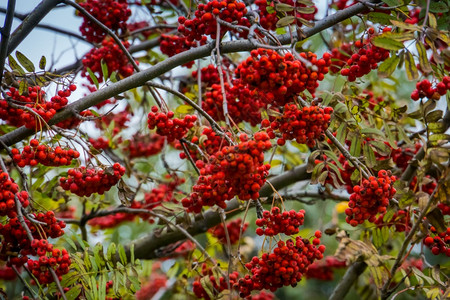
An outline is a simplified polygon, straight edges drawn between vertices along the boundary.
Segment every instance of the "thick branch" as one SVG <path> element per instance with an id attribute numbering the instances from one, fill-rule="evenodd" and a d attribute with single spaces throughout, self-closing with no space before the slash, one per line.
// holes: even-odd
<path id="1" fill-rule="evenodd" d="M 11 37 L 8 47 L 7 55 L 9 55 L 28 35 L 39 23 L 52 9 L 62 2 L 61 0 L 43 0 L 24 20 L 14 32 Z"/>
<path id="2" fill-rule="evenodd" d="M 16 1 L 14 0 L 9 0 L 8 3 L 4 25 L 1 29 L 1 33 L 0 56 L 0 85 L 2 81 L 5 62 L 7 55 L 7 51 L 9 43 L 11 27 L 12 27 L 12 22 L 14 17 L 14 13 Z"/>
<path id="3" fill-rule="evenodd" d="M 367 264 L 364 262 L 356 262 L 348 268 L 344 276 L 337 286 L 336 287 L 329 299 L 330 300 L 339 300 L 344 299 L 346 294 L 347 294 L 351 287 L 355 282 L 358 278 L 364 271 L 367 267 Z"/>

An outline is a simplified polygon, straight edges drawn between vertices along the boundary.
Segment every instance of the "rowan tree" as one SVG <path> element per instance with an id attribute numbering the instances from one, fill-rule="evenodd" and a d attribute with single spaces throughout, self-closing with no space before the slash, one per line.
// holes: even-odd
<path id="1" fill-rule="evenodd" d="M 448 274 L 450 250 L 449 204 L 450 194 L 449 151 L 450 101 L 449 0 L 349 0 L 209 1 L 45 0 L 22 15 L 14 0 L 8 0 L 0 10 L 4 17 L 0 48 L 0 279 L 2 296 L 9 299 L 256 299 L 354 299 L 447 299 L 450 294 Z M 93 47 L 72 65 L 56 69 L 47 64 L 48 57 L 57 53 L 42 53 L 40 61 L 34 61 L 16 47 L 39 27 L 87 44 Z M 80 28 L 61 28 L 45 24 L 44 16 L 61 7 L 69 7 L 82 22 Z M 11 28 L 14 17 L 22 20 L 18 28 Z"/>

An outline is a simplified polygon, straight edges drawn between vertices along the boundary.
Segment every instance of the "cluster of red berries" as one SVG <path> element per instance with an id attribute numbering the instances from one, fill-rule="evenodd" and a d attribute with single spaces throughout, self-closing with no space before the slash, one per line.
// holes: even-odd
<path id="1" fill-rule="evenodd" d="M 95 124 L 96 128 L 103 129 L 109 127 L 109 126 L 113 121 L 114 123 L 114 127 L 112 131 L 112 135 L 114 135 L 118 134 L 121 130 L 126 128 L 129 127 L 125 124 L 130 121 L 130 117 L 134 115 L 133 114 L 130 110 L 130 106 L 126 106 L 125 109 L 119 112 L 115 113 L 109 113 L 105 115 L 100 119 L 96 119 Z"/>
<path id="2" fill-rule="evenodd" d="M 85 2 L 81 2 L 80 5 L 95 18 L 107 27 L 116 33 L 120 33 L 121 34 L 125 32 L 127 28 L 126 22 L 131 15 L 131 11 L 128 7 L 127 0 L 119 0 L 115 1 L 111 0 L 86 0 Z M 83 22 L 80 27 L 80 31 L 83 36 L 85 36 L 88 41 L 98 43 L 104 40 L 107 33 L 100 27 L 90 20 L 90 19 L 83 15 Z"/>
<path id="3" fill-rule="evenodd" d="M 311 52 L 305 53 L 306 52 L 299 53 L 302 59 L 297 61 L 292 54 L 288 53 L 282 56 L 273 50 L 259 48 L 251 51 L 251 56 L 237 67 L 235 74 L 250 90 L 259 95 L 267 105 L 270 104 L 284 105 L 293 100 L 293 97 L 307 90 L 313 95 L 320 82 L 328 72 L 328 68 L 331 64 L 331 54 L 325 53 L 322 59 L 317 59 L 317 55 Z M 307 66 L 302 60 L 304 60 L 308 61 L 311 65 Z"/>
<path id="4" fill-rule="evenodd" d="M 0 280 L 9 281 L 15 280 L 17 277 L 16 273 L 14 271 L 11 267 L 5 266 L 0 266 Z"/>
<path id="5" fill-rule="evenodd" d="M 137 300 L 143 300 L 152 299 L 157 292 L 162 289 L 166 287 L 168 283 L 168 279 L 166 275 L 160 271 L 161 264 L 155 262 L 152 266 L 152 271 L 149 277 L 146 281 L 142 283 L 140 290 L 136 292 L 135 296 Z"/>
<path id="6" fill-rule="evenodd" d="M 346 262 L 338 260 L 335 256 L 327 256 L 324 260 L 315 262 L 309 266 L 307 271 L 305 275 L 308 280 L 313 278 L 319 280 L 325 281 L 329 281 L 333 280 L 334 276 L 333 270 L 338 269 L 346 267 Z"/>
<path id="7" fill-rule="evenodd" d="M 330 6 L 335 4 L 338 10 L 343 10 L 343 9 L 348 7 L 354 5 L 356 2 L 352 0 L 333 0 Z"/>
<path id="8" fill-rule="evenodd" d="M 113 40 L 108 38 L 103 40 L 100 48 L 94 48 L 90 50 L 82 60 L 83 68 L 81 76 L 87 78 L 92 85 L 94 82 L 91 78 L 87 69 L 90 68 L 99 83 L 103 82 L 104 76 L 102 69 L 102 61 L 107 65 L 108 74 L 112 74 L 112 72 L 117 72 L 120 76 L 125 77 L 132 75 L 134 70 L 132 65 L 129 61 L 127 57 Z M 121 43 L 127 48 L 131 45 L 126 41 Z"/>
<path id="9" fill-rule="evenodd" d="M 265 289 L 274 292 L 279 288 L 289 285 L 295 287 L 306 272 L 309 266 L 317 259 L 322 259 L 325 249 L 325 245 L 320 245 L 320 232 L 316 232 L 316 237 L 313 243 L 299 236 L 294 240 L 290 239 L 285 242 L 280 240 L 272 253 L 264 253 L 261 258 L 255 257 L 245 265 L 247 269 L 251 271 L 252 275 L 247 275 L 243 278 L 239 279 L 238 284 L 234 286 L 239 290 L 240 297 L 248 297 L 253 290 L 260 290 Z"/>
<path id="10" fill-rule="evenodd" d="M 31 246 L 36 252 L 39 257 L 37 260 L 29 259 L 28 258 L 27 265 L 30 271 L 37 279 L 40 284 L 49 284 L 55 281 L 49 269 L 53 269 L 57 276 L 59 280 L 62 280 L 62 275 L 67 274 L 69 271 L 71 262 L 70 257 L 68 253 L 65 249 L 60 250 L 55 248 L 45 239 L 35 239 L 31 242 Z"/>
<path id="11" fill-rule="evenodd" d="M 206 87 L 210 87 L 214 84 L 220 84 L 220 75 L 218 70 L 215 66 L 210 64 L 206 67 L 201 69 L 200 73 L 201 75 L 201 82 L 205 84 Z M 198 70 L 196 70 L 192 72 L 192 76 L 193 78 L 197 78 L 198 74 Z M 223 72 L 223 77 L 226 78 L 226 75 L 224 69 Z"/>
<path id="12" fill-rule="evenodd" d="M 433 227 L 431 227 L 430 230 L 434 235 L 434 237 L 433 237 L 429 235 L 423 240 L 424 244 L 430 248 L 432 253 L 435 255 L 439 255 L 440 253 L 444 254 L 449 257 L 450 257 L 450 226 L 446 231 L 438 233 L 436 229 Z"/>
<path id="13" fill-rule="evenodd" d="M 374 222 L 379 228 L 386 226 L 388 227 L 395 226 L 395 230 L 398 232 L 402 232 L 409 231 L 409 230 L 412 226 L 412 225 L 409 212 L 404 210 L 398 210 L 398 211 L 394 213 L 392 217 L 388 220 L 384 221 L 385 214 L 381 214 Z"/>
<path id="14" fill-rule="evenodd" d="M 273 2 L 268 3 L 267 1 L 261 0 L 257 0 L 253 3 L 258 6 L 258 11 L 260 18 L 259 22 L 262 27 L 269 30 L 276 30 L 277 26 L 276 26 L 279 19 L 277 15 L 275 3 Z M 307 5 L 290 0 L 282 0 L 278 3 L 286 4 L 292 6 L 293 10 L 290 12 L 286 12 L 287 15 L 293 16 L 295 7 L 300 8 L 307 7 Z M 317 7 L 313 5 L 314 11 L 310 13 L 301 13 L 297 12 L 296 17 L 309 21 L 313 21 L 316 13 L 317 13 Z M 304 25 L 296 20 L 292 23 L 299 27 Z M 267 7 L 271 8 L 273 12 L 271 13 L 267 12 Z"/>
<path id="15" fill-rule="evenodd" d="M 263 291 L 262 290 L 259 294 L 255 294 L 251 295 L 251 300 L 273 300 L 275 299 L 275 295 L 269 292 Z"/>
<path id="16" fill-rule="evenodd" d="M 27 233 L 16 216 L 15 218 L 10 218 L 8 223 L 4 225 L 0 224 L 0 235 L 3 237 L 0 245 L 0 260 L 7 261 L 7 265 L 10 266 L 14 265 L 20 267 L 28 261 L 28 255 L 35 255 L 37 254 L 28 238 Z M 30 218 L 41 222 L 37 225 L 33 223 L 29 220 L 25 218 L 25 223 L 32 235 L 34 239 L 47 238 L 56 238 L 63 235 L 66 224 L 62 221 L 57 220 L 53 211 L 49 211 L 46 213 L 30 214 Z"/>
<path id="17" fill-rule="evenodd" d="M 203 264 L 201 273 L 202 277 L 198 277 L 193 283 L 193 291 L 196 297 L 199 299 L 211 300 L 211 298 L 207 292 L 204 288 L 201 282 L 201 278 L 208 276 L 210 280 L 212 286 L 208 287 L 214 296 L 216 297 L 223 291 L 228 289 L 228 279 L 222 276 L 216 280 L 216 278 L 213 274 L 213 271 L 205 264 Z M 237 283 L 239 276 L 239 272 L 233 272 L 229 274 L 229 281 L 231 286 Z"/>
<path id="18" fill-rule="evenodd" d="M 92 112 L 90 110 L 86 110 L 79 113 L 79 114 L 82 118 L 75 116 L 70 117 L 56 124 L 56 126 L 65 129 L 71 129 L 75 128 L 79 125 L 80 125 L 83 120 L 81 119 L 83 118 L 92 117 L 94 116 Z"/>
<path id="19" fill-rule="evenodd" d="M 209 35 L 212 39 L 221 38 L 228 31 L 236 32 L 237 33 L 244 38 L 246 38 L 248 31 L 237 32 L 236 30 L 229 28 L 224 25 L 220 25 L 220 36 L 217 37 L 217 18 L 229 23 L 242 26 L 250 26 L 249 20 L 245 17 L 247 10 L 245 3 L 234 0 L 212 0 L 206 4 L 200 3 L 197 8 L 194 19 L 186 19 L 183 15 L 178 18 L 179 25 L 178 30 L 179 32 L 186 36 L 189 41 L 201 40 L 205 35 Z"/>
<path id="20" fill-rule="evenodd" d="M 448 205 L 444 203 L 438 203 L 437 206 L 441 211 L 442 215 L 450 215 L 450 205 Z"/>
<path id="21" fill-rule="evenodd" d="M 59 146 L 53 148 L 50 146 L 42 144 L 41 145 L 37 139 L 31 139 L 29 145 L 25 145 L 21 153 L 19 149 L 13 148 L 11 151 L 13 156 L 13 160 L 16 162 L 19 167 L 24 167 L 28 165 L 33 167 L 40 163 L 45 166 L 64 166 L 72 164 L 72 160 L 78 158 L 80 155 L 78 151 L 71 149 L 64 149 Z"/>
<path id="22" fill-rule="evenodd" d="M 419 190 L 431 195 L 435 189 L 437 185 L 436 181 L 432 179 L 432 177 L 428 175 L 426 175 L 424 179 L 426 181 L 428 181 L 428 183 L 419 183 L 419 186 L 417 186 L 417 176 L 414 176 L 410 184 L 410 190 L 414 191 Z"/>
<path id="23" fill-rule="evenodd" d="M 167 55 L 167 56 L 171 57 L 175 55 L 186 51 L 197 46 L 197 42 L 191 41 L 185 36 L 171 35 L 161 34 L 160 39 L 160 49 L 162 53 Z M 188 68 L 192 68 L 194 61 L 189 62 L 182 65 Z M 202 37 L 204 38 L 200 40 L 200 45 L 206 44 L 206 37 Z"/>
<path id="24" fill-rule="evenodd" d="M 0 119 L 4 120 L 9 124 L 17 127 L 24 126 L 29 129 L 40 129 L 44 127 L 44 122 L 48 122 L 56 113 L 59 110 L 67 105 L 68 99 L 72 92 L 76 90 L 76 85 L 72 84 L 67 90 L 61 90 L 47 102 L 45 98 L 45 92 L 38 86 L 29 87 L 26 93 L 20 94 L 18 89 L 11 87 L 6 94 L 15 104 L 24 106 L 35 112 L 33 113 L 29 112 L 27 109 L 15 108 L 9 105 L 9 100 L 0 99 Z M 36 115 L 40 116 L 39 119 Z"/>
<path id="25" fill-rule="evenodd" d="M 254 140 L 248 140 L 247 134 L 241 134 L 240 137 L 241 142 L 235 146 L 224 146 L 209 158 L 209 162 L 205 164 L 202 160 L 197 160 L 196 164 L 200 171 L 200 175 L 189 198 L 182 199 L 182 204 L 190 212 L 199 213 L 203 206 L 211 206 L 216 205 L 222 208 L 226 207 L 225 201 L 229 200 L 236 196 L 243 200 L 257 199 L 259 196 L 259 190 L 264 183 L 270 168 L 270 164 L 264 165 L 264 156 L 263 151 L 270 149 L 272 145 L 266 132 L 257 132 L 254 136 Z"/>
<path id="26" fill-rule="evenodd" d="M 349 44 L 344 44 L 340 49 L 332 50 L 333 67 L 332 65 L 331 71 L 337 72 L 340 68 L 341 75 L 348 77 L 348 80 L 352 82 L 361 77 L 367 74 L 372 70 L 377 68 L 379 63 L 389 58 L 390 51 L 376 46 L 371 43 L 371 37 L 370 37 L 364 41 L 359 40 L 354 43 L 355 48 L 359 49 L 357 53 L 352 54 L 353 52 Z M 369 27 L 369 36 L 374 35 L 374 29 Z M 344 53 L 348 54 L 347 57 Z"/>
<path id="27" fill-rule="evenodd" d="M 68 177 L 60 177 L 60 185 L 65 190 L 69 190 L 73 193 L 81 197 L 88 197 L 93 193 L 103 194 L 113 186 L 118 183 L 119 179 L 125 174 L 125 168 L 118 163 L 116 163 L 112 166 L 105 169 L 93 168 L 87 168 L 83 166 L 82 167 L 68 170 Z"/>
<path id="28" fill-rule="evenodd" d="M 148 129 L 156 129 L 156 133 L 162 136 L 166 136 L 169 143 L 179 139 L 183 138 L 190 128 L 192 128 L 197 120 L 197 115 L 187 115 L 182 119 L 174 118 L 174 112 L 170 111 L 166 113 L 158 112 L 159 109 L 154 105 L 148 115 Z"/>
<path id="29" fill-rule="evenodd" d="M 441 82 L 437 83 L 434 88 L 429 80 L 425 79 L 421 81 L 416 84 L 416 88 L 411 94 L 411 98 L 415 101 L 426 97 L 430 99 L 439 100 L 441 96 L 445 95 L 450 88 L 450 76 L 444 76 Z"/>
<path id="30" fill-rule="evenodd" d="M 193 136 L 190 142 L 197 146 L 197 147 L 191 147 L 187 144 L 190 156 L 194 159 L 194 161 L 204 158 L 202 157 L 197 148 L 198 147 L 205 155 L 214 155 L 221 147 L 225 146 L 229 146 L 228 141 L 223 136 L 218 134 L 210 127 L 205 127 L 199 137 L 197 136 Z M 183 149 L 180 143 L 176 141 L 175 148 L 181 150 Z M 180 156 L 181 160 L 186 158 L 186 153 L 181 151 Z M 231 139 L 231 133 L 229 132 L 224 133 Z"/>
<path id="31" fill-rule="evenodd" d="M 260 236 L 264 235 L 267 236 L 274 236 L 283 233 L 287 235 L 293 235 L 299 233 L 299 228 L 304 222 L 304 217 L 305 211 L 301 210 L 297 212 L 294 210 L 281 212 L 279 207 L 273 207 L 270 212 L 266 210 L 262 213 L 263 217 L 256 220 L 256 224 L 258 227 L 256 230 L 256 234 Z M 261 227 L 265 227 L 264 229 Z"/>
<path id="32" fill-rule="evenodd" d="M 232 245 L 237 243 L 240 239 L 240 229 L 242 225 L 242 219 L 239 218 L 226 224 L 230 242 Z M 225 232 L 224 225 L 220 224 L 216 226 L 208 230 L 210 231 L 214 237 L 215 237 L 223 244 L 227 244 L 227 240 Z M 249 224 L 248 223 L 244 223 L 242 231 L 243 234 L 247 228 Z"/>
<path id="33" fill-rule="evenodd" d="M 316 139 L 325 140 L 325 132 L 328 128 L 333 110 L 331 107 L 320 108 L 319 106 L 304 107 L 300 110 L 296 104 L 286 104 L 284 107 L 283 115 L 274 119 L 271 123 L 266 118 L 261 124 L 262 127 L 268 127 L 267 132 L 272 139 L 276 137 L 275 131 L 281 132 L 281 137 L 277 139 L 277 144 L 281 146 L 285 144 L 286 140 L 296 140 L 297 143 L 306 144 L 310 147 L 314 147 Z"/>
<path id="34" fill-rule="evenodd" d="M 92 147 L 98 150 L 103 150 L 109 148 L 109 139 L 102 137 L 100 137 L 96 139 L 92 138 L 89 138 L 89 142 L 91 143 Z"/>
<path id="35" fill-rule="evenodd" d="M 422 259 L 420 258 L 416 258 L 409 256 L 408 259 L 405 260 L 399 268 L 405 270 L 407 273 L 412 270 L 413 267 L 418 269 L 422 271 L 423 269 L 424 271 L 424 263 Z"/>
<path id="36" fill-rule="evenodd" d="M 15 198 L 17 196 L 21 204 L 24 208 L 29 206 L 28 193 L 24 191 L 19 192 L 19 188 L 17 184 L 9 176 L 7 172 L 1 172 L 0 175 L 0 216 L 7 216 L 11 218 L 16 217 L 17 213 Z"/>
<path id="37" fill-rule="evenodd" d="M 390 201 L 396 192 L 396 191 L 393 185 L 396 180 L 396 177 L 391 175 L 391 171 L 379 170 L 377 178 L 373 176 L 363 180 L 361 185 L 355 185 L 348 204 L 349 207 L 345 210 L 346 218 L 346 222 L 353 226 L 360 224 L 367 220 L 372 223 L 375 222 L 377 213 L 385 213 Z"/>
<path id="38" fill-rule="evenodd" d="M 128 145 L 124 148 L 125 152 L 129 153 L 129 158 L 131 159 L 139 157 L 148 157 L 157 154 L 161 152 L 165 144 L 165 137 L 158 134 L 143 135 L 139 133 L 137 133 L 130 139 Z"/>

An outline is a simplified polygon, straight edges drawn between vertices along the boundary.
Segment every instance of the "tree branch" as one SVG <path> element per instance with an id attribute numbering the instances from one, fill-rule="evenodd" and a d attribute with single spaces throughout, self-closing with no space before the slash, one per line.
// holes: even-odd
<path id="1" fill-rule="evenodd" d="M 358 278 L 364 271 L 367 267 L 367 264 L 364 262 L 356 262 L 350 266 L 347 270 L 342 279 L 336 287 L 333 292 L 329 299 L 330 300 L 342 300 L 348 292 L 352 286 Z"/>
<path id="2" fill-rule="evenodd" d="M 0 56 L 0 85 L 1 85 L 5 63 L 6 57 L 8 56 L 7 53 L 9 43 L 11 27 L 12 27 L 12 23 L 14 15 L 16 0 L 9 0 L 8 3 L 5 21 L 4 25 L 1 29 L 1 33 Z"/>

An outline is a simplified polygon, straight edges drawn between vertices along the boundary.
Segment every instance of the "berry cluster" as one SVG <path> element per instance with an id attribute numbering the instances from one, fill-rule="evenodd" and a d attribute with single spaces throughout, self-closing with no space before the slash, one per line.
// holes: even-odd
<path id="1" fill-rule="evenodd" d="M 19 188 L 17 184 L 9 176 L 7 172 L 1 172 L 0 175 L 0 216 L 7 216 L 11 218 L 16 217 L 17 212 L 15 199 L 16 195 L 23 208 L 29 206 L 28 193 L 24 191 L 19 192 Z"/>
<path id="2" fill-rule="evenodd" d="M 264 253 L 261 258 L 255 257 L 245 265 L 247 269 L 251 271 L 252 276 L 248 275 L 238 280 L 237 288 L 241 297 L 245 297 L 250 295 L 251 291 L 266 289 L 274 292 L 279 288 L 289 285 L 295 287 L 307 270 L 309 266 L 317 259 L 322 259 L 325 248 L 324 244 L 319 246 L 320 241 L 317 236 L 312 244 L 309 240 L 298 236 L 294 240 L 290 239 L 285 242 L 280 240 L 271 254 Z"/>
<path id="3" fill-rule="evenodd" d="M 259 132 L 254 134 L 254 140 L 248 141 L 248 137 L 245 133 L 240 135 L 241 142 L 235 146 L 224 146 L 209 158 L 209 162 L 205 164 L 202 160 L 197 160 L 196 164 L 200 171 L 200 175 L 189 198 L 182 199 L 182 204 L 190 212 L 194 212 L 199 213 L 203 206 L 211 206 L 216 205 L 222 208 L 226 207 L 225 201 L 229 200 L 236 196 L 243 200 L 257 199 L 259 196 L 259 190 L 264 183 L 271 165 L 264 165 L 264 156 L 263 151 L 270 149 L 272 145 L 266 132 Z"/>
<path id="4" fill-rule="evenodd" d="M 197 8 L 194 19 L 187 19 L 182 15 L 178 19 L 179 24 L 178 31 L 187 37 L 188 41 L 202 40 L 206 34 L 208 35 L 213 39 L 219 38 L 220 40 L 228 30 L 237 33 L 245 39 L 249 31 L 238 32 L 223 25 L 220 26 L 220 36 L 217 37 L 217 22 L 216 17 L 226 22 L 242 26 L 250 26 L 249 20 L 245 17 L 247 10 L 245 3 L 234 0 L 225 0 L 221 1 L 217 0 L 212 0 L 206 4 L 200 3 Z"/>
<path id="5" fill-rule="evenodd" d="M 221 292 L 228 289 L 228 283 L 227 278 L 221 276 L 221 277 L 216 280 L 216 278 L 213 274 L 213 271 L 205 264 L 203 264 L 201 273 L 202 277 L 198 277 L 193 283 L 193 291 L 196 297 L 199 299 L 211 300 L 211 298 L 204 288 L 201 282 L 201 278 L 207 276 L 209 277 L 212 286 L 209 287 L 212 292 L 214 296 L 218 296 Z M 229 276 L 230 285 L 232 286 L 238 282 L 239 272 L 231 272 Z M 217 298 L 212 298 L 215 299 Z"/>
<path id="6" fill-rule="evenodd" d="M 170 35 L 162 34 L 160 37 L 160 49 L 162 53 L 167 55 L 167 56 L 171 57 L 175 55 L 186 51 L 197 46 L 197 43 L 194 41 L 190 41 L 186 36 Z M 189 62 L 182 65 L 188 68 L 192 68 L 194 61 Z M 202 37 L 204 38 L 200 40 L 200 45 L 206 44 L 206 37 Z"/>
<path id="7" fill-rule="evenodd" d="M 206 67 L 201 69 L 200 73 L 201 75 L 201 82 L 205 84 L 206 87 L 210 87 L 214 84 L 220 84 L 220 75 L 218 69 L 213 65 L 209 65 Z M 193 78 L 197 78 L 198 74 L 198 70 L 192 72 L 192 76 Z M 223 73 L 224 79 L 226 75 L 224 70 Z"/>
<path id="8" fill-rule="evenodd" d="M 105 169 L 91 168 L 82 167 L 68 170 L 68 177 L 60 177 L 60 185 L 65 190 L 69 190 L 77 195 L 81 197 L 88 197 L 93 193 L 103 194 L 113 186 L 118 183 L 119 179 L 125 174 L 125 168 L 118 163 L 116 163 L 112 166 Z"/>
<path id="9" fill-rule="evenodd" d="M 116 33 L 120 33 L 121 34 L 125 32 L 127 28 L 126 22 L 131 15 L 131 11 L 128 7 L 127 0 L 119 0 L 115 1 L 111 0 L 86 0 L 85 2 L 81 2 L 80 5 L 95 18 L 107 27 Z M 83 14 L 83 22 L 80 27 L 80 31 L 83 36 L 85 36 L 88 41 L 98 43 L 102 42 L 106 35 L 105 31 L 85 16 Z"/>
<path id="10" fill-rule="evenodd" d="M 104 76 L 102 69 L 102 61 L 106 64 L 109 74 L 116 71 L 120 76 L 125 77 L 131 76 L 134 70 L 132 65 L 129 61 L 127 57 L 116 43 L 111 39 L 104 39 L 100 48 L 94 48 L 90 50 L 82 60 L 83 68 L 81 76 L 86 77 L 92 85 L 94 83 L 89 74 L 88 67 L 93 72 L 99 83 L 103 82 Z M 122 42 L 126 49 L 129 47 L 129 42 Z"/>
<path id="11" fill-rule="evenodd" d="M 437 206 L 441 211 L 442 215 L 450 215 L 450 205 L 448 205 L 444 203 L 438 203 Z"/>
<path id="12" fill-rule="evenodd" d="M 251 300 L 273 300 L 275 299 L 275 295 L 271 293 L 265 291 L 261 291 L 259 294 L 254 294 L 251 296 Z"/>
<path id="13" fill-rule="evenodd" d="M 28 238 L 25 230 L 16 216 L 15 218 L 10 218 L 8 223 L 4 225 L 0 224 L 0 235 L 3 237 L 0 245 L 0 260 L 7 261 L 7 265 L 10 266 L 14 265 L 20 267 L 28 261 L 28 255 L 36 255 L 38 254 Z M 49 238 L 56 238 L 62 236 L 64 233 L 65 223 L 56 219 L 53 211 L 48 211 L 47 213 L 29 214 L 30 218 L 39 221 L 38 226 L 27 219 L 24 220 L 32 235 L 34 239 Z"/>
<path id="14" fill-rule="evenodd" d="M 388 220 L 383 220 L 385 216 L 385 214 L 381 214 L 374 222 L 378 227 L 382 227 L 386 226 L 388 227 L 395 226 L 395 230 L 398 232 L 402 232 L 409 231 L 409 230 L 412 226 L 412 224 L 410 218 L 409 212 L 404 210 L 398 210 L 398 211 L 394 213 L 392 217 Z"/>
<path id="15" fill-rule="evenodd" d="M 325 138 L 325 132 L 328 127 L 333 109 L 330 107 L 321 108 L 317 106 L 313 105 L 310 107 L 304 107 L 300 110 L 296 104 L 286 104 L 284 108 L 283 115 L 275 118 L 275 120 L 270 123 L 267 119 L 260 124 L 264 127 L 268 127 L 267 132 L 271 138 L 275 138 L 275 131 L 280 132 L 282 136 L 277 140 L 277 144 L 281 146 L 285 144 L 286 140 L 291 140 L 295 139 L 297 143 L 306 144 L 310 147 L 314 147 L 316 138 L 322 140 Z"/>
<path id="16" fill-rule="evenodd" d="M 11 151 L 14 160 L 19 167 L 24 167 L 28 165 L 33 167 L 40 163 L 45 166 L 64 166 L 72 164 L 72 160 L 78 158 L 80 155 L 78 151 L 71 149 L 64 149 L 59 146 L 55 147 L 54 149 L 50 146 L 42 144 L 41 145 L 37 139 L 31 139 L 29 145 L 24 146 L 22 153 L 18 149 L 14 148 Z"/>
<path id="17" fill-rule="evenodd" d="M 168 277 L 161 271 L 161 267 L 160 263 L 152 263 L 152 271 L 149 277 L 146 281 L 142 283 L 140 290 L 136 292 L 135 296 L 137 300 L 143 300 L 152 299 L 155 294 L 161 289 L 165 288 L 168 283 Z"/>
<path id="18" fill-rule="evenodd" d="M 14 271 L 11 267 L 5 266 L 0 266 L 0 280 L 9 281 L 15 280 L 17 277 L 16 273 Z"/>
<path id="19" fill-rule="evenodd" d="M 78 114 L 82 117 L 81 118 L 78 116 L 73 116 L 66 119 L 56 124 L 56 126 L 65 129 L 72 129 L 77 127 L 83 121 L 82 118 L 92 117 L 94 116 L 92 112 L 90 110 L 86 110 L 81 112 Z"/>
<path id="20" fill-rule="evenodd" d="M 439 255 L 440 253 L 444 254 L 449 257 L 450 257 L 450 226 L 446 231 L 438 233 L 436 229 L 432 226 L 430 230 L 434 235 L 434 237 L 433 237 L 429 235 L 423 240 L 424 244 L 430 248 L 432 253 L 435 255 Z"/>
<path id="21" fill-rule="evenodd" d="M 101 117 L 101 119 L 96 119 L 95 122 L 95 126 L 100 129 L 103 130 L 108 129 L 109 131 L 109 125 L 113 122 L 114 122 L 114 126 L 111 133 L 114 136 L 118 134 L 122 129 L 128 128 L 127 122 L 130 121 L 130 117 L 134 115 L 131 111 L 130 113 L 130 108 L 128 105 L 125 109 L 119 112 L 115 113 L 109 113 Z"/>
<path id="22" fill-rule="evenodd" d="M 260 236 L 264 235 L 267 236 L 274 236 L 283 233 L 287 235 L 293 235 L 299 233 L 299 227 L 303 224 L 305 211 L 301 209 L 298 213 L 294 210 L 281 212 L 278 207 L 274 207 L 269 211 L 265 210 L 263 213 L 263 218 L 257 219 L 255 224 L 259 227 L 256 229 L 256 233 Z M 265 226 L 265 229 L 261 228 Z"/>
<path id="23" fill-rule="evenodd" d="M 92 147 L 98 150 L 103 150 L 109 148 L 109 139 L 107 139 L 101 136 L 102 137 L 96 138 L 98 139 L 90 138 L 89 139 L 90 144 L 91 142 Z"/>
<path id="24" fill-rule="evenodd" d="M 31 243 L 32 247 L 39 257 L 37 260 L 29 259 L 28 258 L 27 265 L 30 271 L 37 279 L 40 284 L 49 284 L 54 282 L 52 275 L 49 270 L 50 268 L 54 270 L 59 280 L 62 280 L 62 275 L 67 274 L 71 263 L 70 257 L 68 253 L 65 249 L 60 250 L 55 248 L 45 239 L 34 239 Z"/>
<path id="25" fill-rule="evenodd" d="M 426 97 L 430 99 L 439 100 L 441 96 L 445 95 L 450 88 L 450 76 L 444 76 L 441 82 L 437 83 L 434 88 L 429 80 L 425 79 L 421 81 L 416 84 L 416 88 L 411 94 L 411 98 L 415 101 Z"/>
<path id="26" fill-rule="evenodd" d="M 148 125 L 149 129 L 154 129 L 156 126 L 156 133 L 162 136 L 167 137 L 167 142 L 172 142 L 177 139 L 177 140 L 183 138 L 190 128 L 192 128 L 197 120 L 197 116 L 193 115 L 187 115 L 182 119 L 174 118 L 174 112 L 170 111 L 166 113 L 158 112 L 158 108 L 154 105 L 151 109 L 152 110 L 148 115 Z"/>
<path id="27" fill-rule="evenodd" d="M 11 87 L 6 94 L 10 99 L 6 100 L 0 99 L 0 119 L 4 120 L 9 124 L 17 127 L 24 126 L 29 129 L 40 129 L 44 127 L 44 122 L 48 122 L 56 113 L 59 110 L 67 105 L 68 99 L 72 92 L 76 90 L 76 86 L 72 84 L 67 90 L 61 90 L 47 102 L 45 98 L 45 92 L 38 86 L 29 87 L 26 93 L 20 94 L 18 89 Z M 26 109 L 16 108 L 9 105 L 10 101 L 12 101 L 17 105 L 21 105 L 26 107 L 35 113 L 32 113 Z"/>
<path id="28" fill-rule="evenodd" d="M 350 196 L 350 200 L 348 204 L 349 207 L 345 210 L 346 216 L 346 222 L 353 226 L 361 225 L 366 219 L 370 222 L 375 222 L 377 213 L 385 213 L 390 200 L 391 200 L 396 191 L 393 185 L 396 180 L 396 176 L 391 176 L 391 171 L 379 170 L 377 178 L 372 176 L 368 179 L 364 179 L 361 185 L 355 185 L 353 188 L 353 192 Z"/>
<path id="29" fill-rule="evenodd" d="M 315 262 L 309 266 L 307 271 L 305 274 L 306 278 L 310 279 L 313 278 L 319 280 L 325 281 L 329 281 L 333 280 L 334 276 L 334 269 L 346 268 L 346 262 L 338 260 L 335 256 L 327 256 L 324 260 Z"/>
<path id="30" fill-rule="evenodd" d="M 242 219 L 239 218 L 235 220 L 227 223 L 227 229 L 229 236 L 230 244 L 235 244 L 239 241 L 240 237 L 240 229 L 242 225 Z M 224 225 L 223 224 L 219 224 L 208 231 L 212 233 L 212 235 L 215 237 L 223 244 L 227 244 L 227 240 L 225 232 Z M 242 232 L 244 233 L 248 226 L 248 223 L 244 223 Z"/>
<path id="31" fill-rule="evenodd" d="M 128 145 L 124 148 L 125 152 L 127 152 L 130 159 L 141 157 L 148 157 L 157 154 L 161 152 L 165 144 L 165 137 L 158 134 L 143 135 L 139 133 L 137 133 L 130 139 Z"/>
<path id="32" fill-rule="evenodd" d="M 273 50 L 261 49 L 251 50 L 251 56 L 237 67 L 235 73 L 237 78 L 251 90 L 260 96 L 267 105 L 272 104 L 284 105 L 293 100 L 293 97 L 306 90 L 313 94 L 321 81 L 328 72 L 328 68 L 331 63 L 331 54 L 325 53 L 322 59 L 317 59 L 317 55 L 311 52 L 306 53 L 300 52 L 301 60 L 295 60 L 291 53 L 282 56 Z M 306 60 L 310 65 L 308 67 L 302 60 Z"/>
<path id="33" fill-rule="evenodd" d="M 259 24 L 264 28 L 270 30 L 276 30 L 277 26 L 276 25 L 279 19 L 276 12 L 269 13 L 266 8 L 271 6 L 272 10 L 276 9 L 275 2 L 269 2 L 262 0 L 257 0 L 254 2 L 258 7 L 260 19 Z M 310 13 L 301 13 L 297 12 L 296 17 L 309 21 L 313 21 L 316 13 L 317 13 L 317 7 L 313 5 L 314 11 Z M 292 8 L 296 7 L 300 9 L 307 6 L 307 5 L 290 0 L 280 0 L 279 3 L 286 4 L 292 6 Z M 294 23 L 296 26 L 300 27 L 304 24 L 295 20 Z M 293 16 L 295 12 L 291 11 L 292 12 L 286 12 L 287 15 Z"/>

